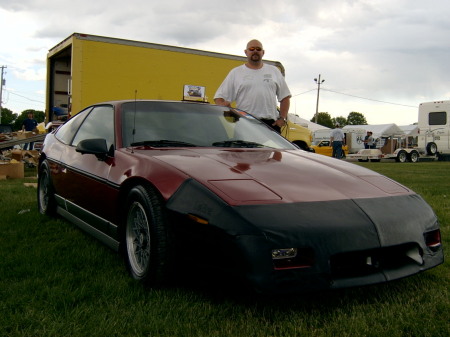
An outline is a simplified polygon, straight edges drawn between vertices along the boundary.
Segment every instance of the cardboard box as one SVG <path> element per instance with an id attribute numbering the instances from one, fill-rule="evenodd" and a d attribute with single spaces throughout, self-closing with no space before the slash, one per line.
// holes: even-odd
<path id="1" fill-rule="evenodd" d="M 38 165 L 39 157 L 39 152 L 36 150 L 24 150 L 26 151 L 22 151 L 22 161 L 30 167 L 35 167 Z"/>
<path id="2" fill-rule="evenodd" d="M 23 154 L 21 153 L 24 152 L 20 149 L 13 149 L 11 152 L 11 158 L 17 161 L 21 161 L 22 159 Z"/>
<path id="3" fill-rule="evenodd" d="M 8 157 L 17 161 L 21 161 L 26 159 L 29 158 L 33 158 L 37 161 L 39 157 L 39 151 L 35 150 L 29 150 L 13 149 L 11 152 L 10 157 L 8 154 Z"/>
<path id="4" fill-rule="evenodd" d="M 24 166 L 23 162 L 1 162 L 0 160 L 0 176 L 5 176 L 8 178 L 24 178 Z"/>
<path id="5" fill-rule="evenodd" d="M 36 136 L 37 134 L 37 133 L 30 131 L 17 131 L 19 132 L 14 132 L 13 135 L 15 139 L 20 140 L 25 139 Z"/>

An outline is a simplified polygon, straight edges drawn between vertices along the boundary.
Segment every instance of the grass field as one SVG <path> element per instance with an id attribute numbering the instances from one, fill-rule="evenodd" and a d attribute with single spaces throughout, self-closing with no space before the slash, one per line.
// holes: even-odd
<path id="1" fill-rule="evenodd" d="M 444 264 L 421 274 L 387 284 L 328 292 L 289 296 L 259 296 L 247 294 L 223 283 L 211 285 L 190 280 L 165 289 L 147 289 L 130 279 L 118 255 L 68 222 L 39 215 L 36 205 L 36 188 L 23 185 L 34 182 L 35 171 L 27 170 L 27 178 L 0 181 L 0 336 L 248 336 L 391 336 L 415 336 L 450 337 L 450 266 L 447 260 Z M 402 183 L 422 195 L 435 211 L 440 221 L 444 248 L 450 247 L 450 163 L 446 162 L 426 163 L 363 163 L 357 164 L 377 171 Z"/>

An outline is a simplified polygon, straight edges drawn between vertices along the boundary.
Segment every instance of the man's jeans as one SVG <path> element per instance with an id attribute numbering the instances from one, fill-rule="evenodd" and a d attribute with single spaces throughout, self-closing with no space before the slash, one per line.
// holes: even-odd
<path id="1" fill-rule="evenodd" d="M 341 141 L 333 141 L 332 147 L 333 147 L 332 157 L 334 157 L 338 159 L 340 159 L 343 157 L 342 152 L 342 146 L 343 142 Z"/>

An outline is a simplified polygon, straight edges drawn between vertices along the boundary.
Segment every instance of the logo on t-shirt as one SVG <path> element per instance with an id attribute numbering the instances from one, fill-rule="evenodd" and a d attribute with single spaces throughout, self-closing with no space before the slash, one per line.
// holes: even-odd
<path id="1" fill-rule="evenodd" d="M 264 78 L 263 80 L 264 82 L 268 82 L 272 81 L 272 74 L 264 74 Z"/>

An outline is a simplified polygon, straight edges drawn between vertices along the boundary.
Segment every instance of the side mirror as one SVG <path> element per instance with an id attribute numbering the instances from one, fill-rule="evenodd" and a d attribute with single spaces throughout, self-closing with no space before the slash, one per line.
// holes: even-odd
<path id="1" fill-rule="evenodd" d="M 96 156 L 99 160 L 105 160 L 107 156 L 111 154 L 109 150 L 108 149 L 107 144 L 105 139 L 87 139 L 79 142 L 76 148 L 76 151 L 82 154 L 92 154 Z"/>

